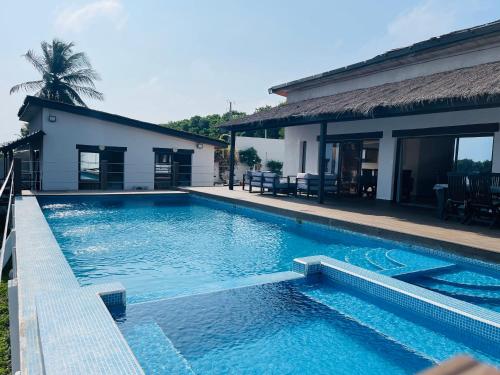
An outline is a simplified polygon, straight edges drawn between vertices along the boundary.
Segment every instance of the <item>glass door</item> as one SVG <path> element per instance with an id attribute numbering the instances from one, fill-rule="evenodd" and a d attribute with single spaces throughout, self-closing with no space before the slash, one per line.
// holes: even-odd
<path id="1" fill-rule="evenodd" d="M 340 191 L 341 193 L 349 195 L 360 195 L 360 179 L 362 159 L 362 141 L 346 141 L 340 143 L 340 159 L 339 163 Z"/>
<path id="2" fill-rule="evenodd" d="M 154 186 L 154 190 L 162 190 L 169 189 L 173 186 L 172 173 L 172 153 L 165 151 L 155 151 L 155 163 Z"/>
<path id="3" fill-rule="evenodd" d="M 96 190 L 100 189 L 101 178 L 100 163 L 100 156 L 99 152 L 91 152 L 81 151 L 79 154 L 79 190 Z"/>

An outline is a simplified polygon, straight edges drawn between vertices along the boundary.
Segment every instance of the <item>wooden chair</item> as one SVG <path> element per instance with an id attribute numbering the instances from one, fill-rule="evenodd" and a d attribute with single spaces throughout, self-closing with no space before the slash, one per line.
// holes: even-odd
<path id="1" fill-rule="evenodd" d="M 470 219 L 469 199 L 469 193 L 467 187 L 467 183 L 468 179 L 467 174 L 463 173 L 451 172 L 447 174 L 448 180 L 448 198 L 446 204 L 444 216 L 445 220 L 452 216 L 459 218 L 463 222 L 464 222 Z"/>
<path id="2" fill-rule="evenodd" d="M 491 228 L 500 220 L 500 200 L 494 198 L 491 190 L 492 184 L 492 178 L 491 174 L 474 174 L 469 176 L 470 192 L 471 221 L 482 221 L 490 224 Z"/>

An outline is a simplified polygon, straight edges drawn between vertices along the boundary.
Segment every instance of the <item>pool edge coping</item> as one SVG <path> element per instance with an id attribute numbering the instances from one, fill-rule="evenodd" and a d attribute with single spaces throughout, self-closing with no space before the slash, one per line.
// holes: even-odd
<path id="1" fill-rule="evenodd" d="M 143 370 L 124 337 L 110 314 L 105 299 L 121 293 L 125 293 L 123 286 L 108 283 L 96 284 L 91 287 L 81 287 L 59 246 L 35 196 L 22 196 L 16 198 L 16 213 L 15 218 L 16 228 L 31 229 L 16 231 L 16 245 L 15 252 L 17 268 L 15 276 L 18 311 L 15 312 L 18 318 L 19 366 L 20 373 L 39 374 L 47 374 L 47 360 L 60 363 L 55 367 L 71 369 L 71 373 L 92 374 L 101 374 L 103 368 L 107 368 L 109 374 L 121 374 L 127 368 L 127 373 L 144 374 Z M 97 357 L 84 353 L 90 353 L 94 348 L 84 345 L 73 349 L 82 353 L 64 357 L 69 357 L 74 360 L 67 364 L 59 358 L 45 358 L 44 345 L 50 345 L 49 353 L 63 354 L 65 344 L 55 343 L 52 336 L 49 343 L 44 343 L 44 338 L 40 336 L 39 306 L 44 297 L 49 305 L 63 296 L 68 295 L 79 313 L 85 310 L 85 298 L 90 299 L 91 303 L 104 306 L 97 312 L 103 326 L 99 327 L 111 334 L 107 338 L 109 346 L 103 349 L 109 352 Z M 66 268 L 53 279 L 48 276 L 42 282 L 28 271 L 29 266 L 34 268 L 51 263 Z M 61 317 L 56 314 L 50 318 L 50 325 L 59 319 L 62 327 L 67 322 L 61 321 Z M 74 313 L 70 315 L 79 323 L 84 319 L 84 315 Z M 92 364 L 84 363 L 84 358 L 94 357 L 96 362 Z M 69 326 L 60 338 L 69 337 L 68 330 L 72 326 L 70 321 Z M 41 254 L 46 248 L 50 248 L 50 253 Z M 116 361 L 117 356 L 121 357 L 125 361 Z M 88 325 L 89 332 L 96 328 Z M 87 342 L 90 336 L 82 338 Z M 37 226 L 29 225 L 36 221 Z M 55 269 L 51 271 L 57 272 L 62 270 Z M 60 311 L 65 312 L 64 305 Z M 119 299 L 125 298 L 120 294 Z M 27 212 L 35 215 L 29 216 Z"/>

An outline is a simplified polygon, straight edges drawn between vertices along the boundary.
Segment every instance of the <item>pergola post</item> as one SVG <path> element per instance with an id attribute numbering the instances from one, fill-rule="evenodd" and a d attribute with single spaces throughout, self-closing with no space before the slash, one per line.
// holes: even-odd
<path id="1" fill-rule="evenodd" d="M 230 145 L 229 166 L 229 189 L 232 190 L 234 189 L 234 179 L 235 159 L 235 131 L 231 131 L 230 134 Z"/>
<path id="2" fill-rule="evenodd" d="M 325 181 L 325 166 L 326 168 L 325 160 L 326 146 L 326 142 L 327 122 L 322 122 L 320 126 L 319 147 L 319 180 L 318 197 L 318 201 L 320 204 L 324 203 L 324 199 L 325 191 L 324 187 Z"/>

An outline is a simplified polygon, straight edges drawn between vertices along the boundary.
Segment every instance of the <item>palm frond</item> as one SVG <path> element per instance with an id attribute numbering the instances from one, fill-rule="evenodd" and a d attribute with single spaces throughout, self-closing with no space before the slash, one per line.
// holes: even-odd
<path id="1" fill-rule="evenodd" d="M 60 77 L 61 80 L 71 84 L 75 84 L 79 85 L 83 84 L 88 86 L 95 87 L 94 80 L 100 80 L 100 76 L 92 69 L 82 69 L 72 73 L 68 74 Z"/>
<path id="2" fill-rule="evenodd" d="M 86 105 L 81 98 L 79 94 L 74 88 L 74 85 L 73 87 L 69 86 L 66 86 L 66 92 L 68 96 L 72 99 L 74 104 L 80 105 L 86 107 L 88 107 Z"/>
<path id="3" fill-rule="evenodd" d="M 32 50 L 28 50 L 26 54 L 22 56 L 24 56 L 28 62 L 29 62 L 43 75 L 46 71 L 46 66 L 43 61 L 43 59 L 39 56 Z"/>
<path id="4" fill-rule="evenodd" d="M 71 88 L 76 92 L 79 94 L 84 95 L 90 98 L 97 100 L 104 100 L 104 95 L 100 92 L 91 87 L 75 85 L 72 85 Z"/>
<path id="5" fill-rule="evenodd" d="M 13 86 L 10 90 L 10 94 L 13 94 L 17 92 L 22 89 L 23 90 L 27 92 L 41 89 L 44 85 L 44 81 L 43 80 L 39 80 L 37 81 L 30 81 L 26 82 Z"/>
<path id="6" fill-rule="evenodd" d="M 10 93 L 12 94 L 22 89 L 29 91 L 36 91 L 35 95 L 44 98 L 76 105 L 87 106 L 80 96 L 86 96 L 93 99 L 103 100 L 103 94 L 95 89 L 94 81 L 99 80 L 100 76 L 92 67 L 85 53 L 81 52 L 73 53 L 74 43 L 68 43 L 54 38 L 50 43 L 45 41 L 41 43 L 41 47 L 42 55 L 37 55 L 30 49 L 24 56 L 42 75 L 42 80 L 22 83 L 11 88 Z"/>

